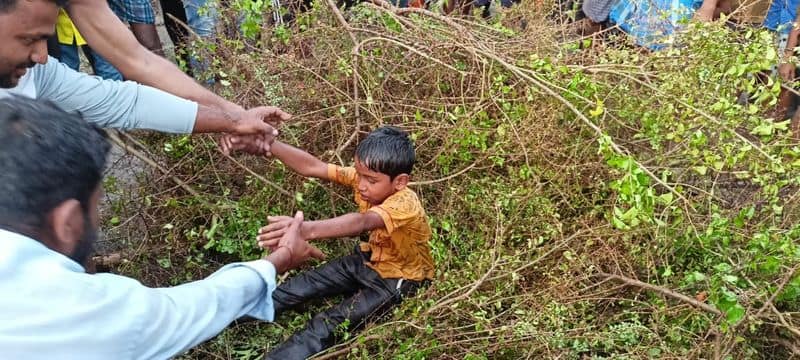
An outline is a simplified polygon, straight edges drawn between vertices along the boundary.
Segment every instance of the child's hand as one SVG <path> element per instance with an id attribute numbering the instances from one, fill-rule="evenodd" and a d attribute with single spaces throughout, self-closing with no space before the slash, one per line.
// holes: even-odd
<path id="1" fill-rule="evenodd" d="M 257 237 L 259 248 L 274 250 L 280 240 L 292 224 L 293 218 L 288 216 L 268 216 L 269 225 L 261 228 Z M 301 229 L 300 233 L 302 234 L 302 223 L 300 223 Z"/>
<path id="2" fill-rule="evenodd" d="M 222 136 L 219 142 L 219 147 L 224 154 L 228 155 L 235 151 L 242 151 L 250 154 L 259 155 L 270 156 L 269 147 L 270 149 L 271 141 L 260 134 L 250 135 L 237 135 L 227 134 Z"/>

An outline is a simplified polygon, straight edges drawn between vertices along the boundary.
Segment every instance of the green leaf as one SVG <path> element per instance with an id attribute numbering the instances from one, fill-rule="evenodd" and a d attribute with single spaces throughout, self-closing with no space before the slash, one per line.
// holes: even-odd
<path id="1" fill-rule="evenodd" d="M 705 166 L 696 166 L 692 167 L 692 171 L 693 170 L 699 174 L 702 175 L 706 175 L 707 173 L 707 167 Z"/>
<path id="2" fill-rule="evenodd" d="M 738 303 L 734 304 L 726 313 L 726 319 L 729 324 L 733 324 L 737 323 L 744 317 L 745 313 L 745 308 Z"/>

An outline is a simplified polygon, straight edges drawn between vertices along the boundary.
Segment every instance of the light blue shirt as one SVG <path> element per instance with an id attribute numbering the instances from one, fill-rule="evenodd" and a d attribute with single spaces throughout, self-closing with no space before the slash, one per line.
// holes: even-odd
<path id="1" fill-rule="evenodd" d="M 245 315 L 272 322 L 274 313 L 271 295 L 275 287 L 275 268 L 271 263 L 261 260 L 227 265 L 205 279 L 169 288 L 148 288 L 134 279 L 112 274 L 87 274 L 81 265 L 30 238 L 0 229 L 0 358 L 12 359 L 168 359 L 216 335 L 232 321 Z"/>
<path id="2" fill-rule="evenodd" d="M 50 101 L 67 112 L 81 114 L 83 118 L 102 127 L 124 129 L 148 129 L 171 133 L 192 133 L 197 115 L 199 104 L 167 93 L 160 90 L 130 81 L 123 82 L 103 79 L 75 71 L 50 56 L 45 65 L 37 64 L 29 69 L 25 75 L 21 77 L 17 86 L 10 89 L 0 89 L 0 97 L 12 94 Z"/>

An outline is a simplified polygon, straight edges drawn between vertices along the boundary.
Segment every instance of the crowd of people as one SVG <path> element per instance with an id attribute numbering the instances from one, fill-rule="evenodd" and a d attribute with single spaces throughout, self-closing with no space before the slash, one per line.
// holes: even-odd
<path id="1" fill-rule="evenodd" d="M 291 119 L 289 114 L 274 106 L 245 108 L 221 98 L 164 58 L 155 26 L 155 14 L 148 0 L 0 0 L 0 147 L 0 277 L 0 348 L 8 358 L 143 359 L 170 358 L 216 335 L 231 322 L 245 316 L 266 321 L 313 298 L 346 295 L 344 301 L 313 317 L 305 327 L 266 356 L 273 359 L 304 359 L 337 343 L 337 329 L 355 329 L 385 314 L 405 298 L 433 283 L 435 270 L 429 247 L 431 232 L 421 200 L 407 187 L 416 158 L 413 143 L 405 131 L 389 126 L 378 128 L 358 143 L 351 168 L 325 163 L 308 153 L 277 140 L 279 123 Z M 261 260 L 226 265 L 205 279 L 169 288 L 149 288 L 131 278 L 110 274 L 88 274 L 85 269 L 99 226 L 97 205 L 102 193 L 101 181 L 109 144 L 100 128 L 147 129 L 169 133 L 220 133 L 221 151 L 273 156 L 301 175 L 350 186 L 358 211 L 327 220 L 307 221 L 300 212 L 293 216 L 270 216 L 268 224 L 253 236 L 270 253 Z M 657 51 L 667 36 L 691 17 L 707 21 L 728 13 L 741 26 L 762 26 L 773 32 L 783 61 L 775 69 L 788 82 L 796 72 L 790 60 L 798 43 L 796 22 L 798 0 L 776 0 L 769 3 L 733 3 L 729 0 L 584 0 L 581 7 L 587 26 L 581 29 L 593 32 L 617 25 L 641 44 Z M 210 0 L 160 0 L 172 41 L 181 43 L 188 35 L 181 23 L 186 22 L 193 36 L 214 37 L 219 5 Z M 275 275 L 299 266 L 310 258 L 325 258 L 308 240 L 352 236 L 369 233 L 369 241 L 358 244 L 351 255 L 335 259 L 277 285 Z M 453 1 L 443 10 L 463 14 L 479 10 L 489 17 L 491 1 L 477 0 L 468 3 Z M 78 72 L 81 51 L 87 57 L 97 77 Z M 397 6 L 427 6 L 424 1 L 396 1 Z M 204 66 L 202 59 L 188 59 L 197 70 Z M 511 0 L 497 2 L 501 6 L 514 6 Z M 781 101 L 788 110 L 790 95 Z"/>

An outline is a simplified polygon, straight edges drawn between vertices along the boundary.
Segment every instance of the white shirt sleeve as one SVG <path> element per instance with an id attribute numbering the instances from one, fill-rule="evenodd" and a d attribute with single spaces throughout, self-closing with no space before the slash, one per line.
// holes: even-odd
<path id="1" fill-rule="evenodd" d="M 234 320 L 246 315 L 265 321 L 272 321 L 274 314 L 272 294 L 275 288 L 275 267 L 265 260 L 257 260 L 252 262 L 231 264 L 224 267 L 205 279 L 170 288 L 151 288 L 141 287 L 131 294 L 130 304 L 139 304 L 141 312 L 137 318 L 140 325 L 137 332 L 132 334 L 130 341 L 135 343 L 133 354 L 133 359 L 167 359 L 183 352 L 207 340 L 220 332 Z"/>
<path id="2" fill-rule="evenodd" d="M 175 96 L 159 90 L 130 81 L 123 82 L 103 79 L 75 71 L 50 56 L 45 65 L 37 65 L 28 71 L 36 71 L 34 79 L 36 87 L 37 99 L 48 100 L 68 112 L 78 112 L 88 121 L 95 123 L 102 127 L 125 129 L 148 129 L 171 133 L 191 133 L 197 116 L 198 104 Z"/>

